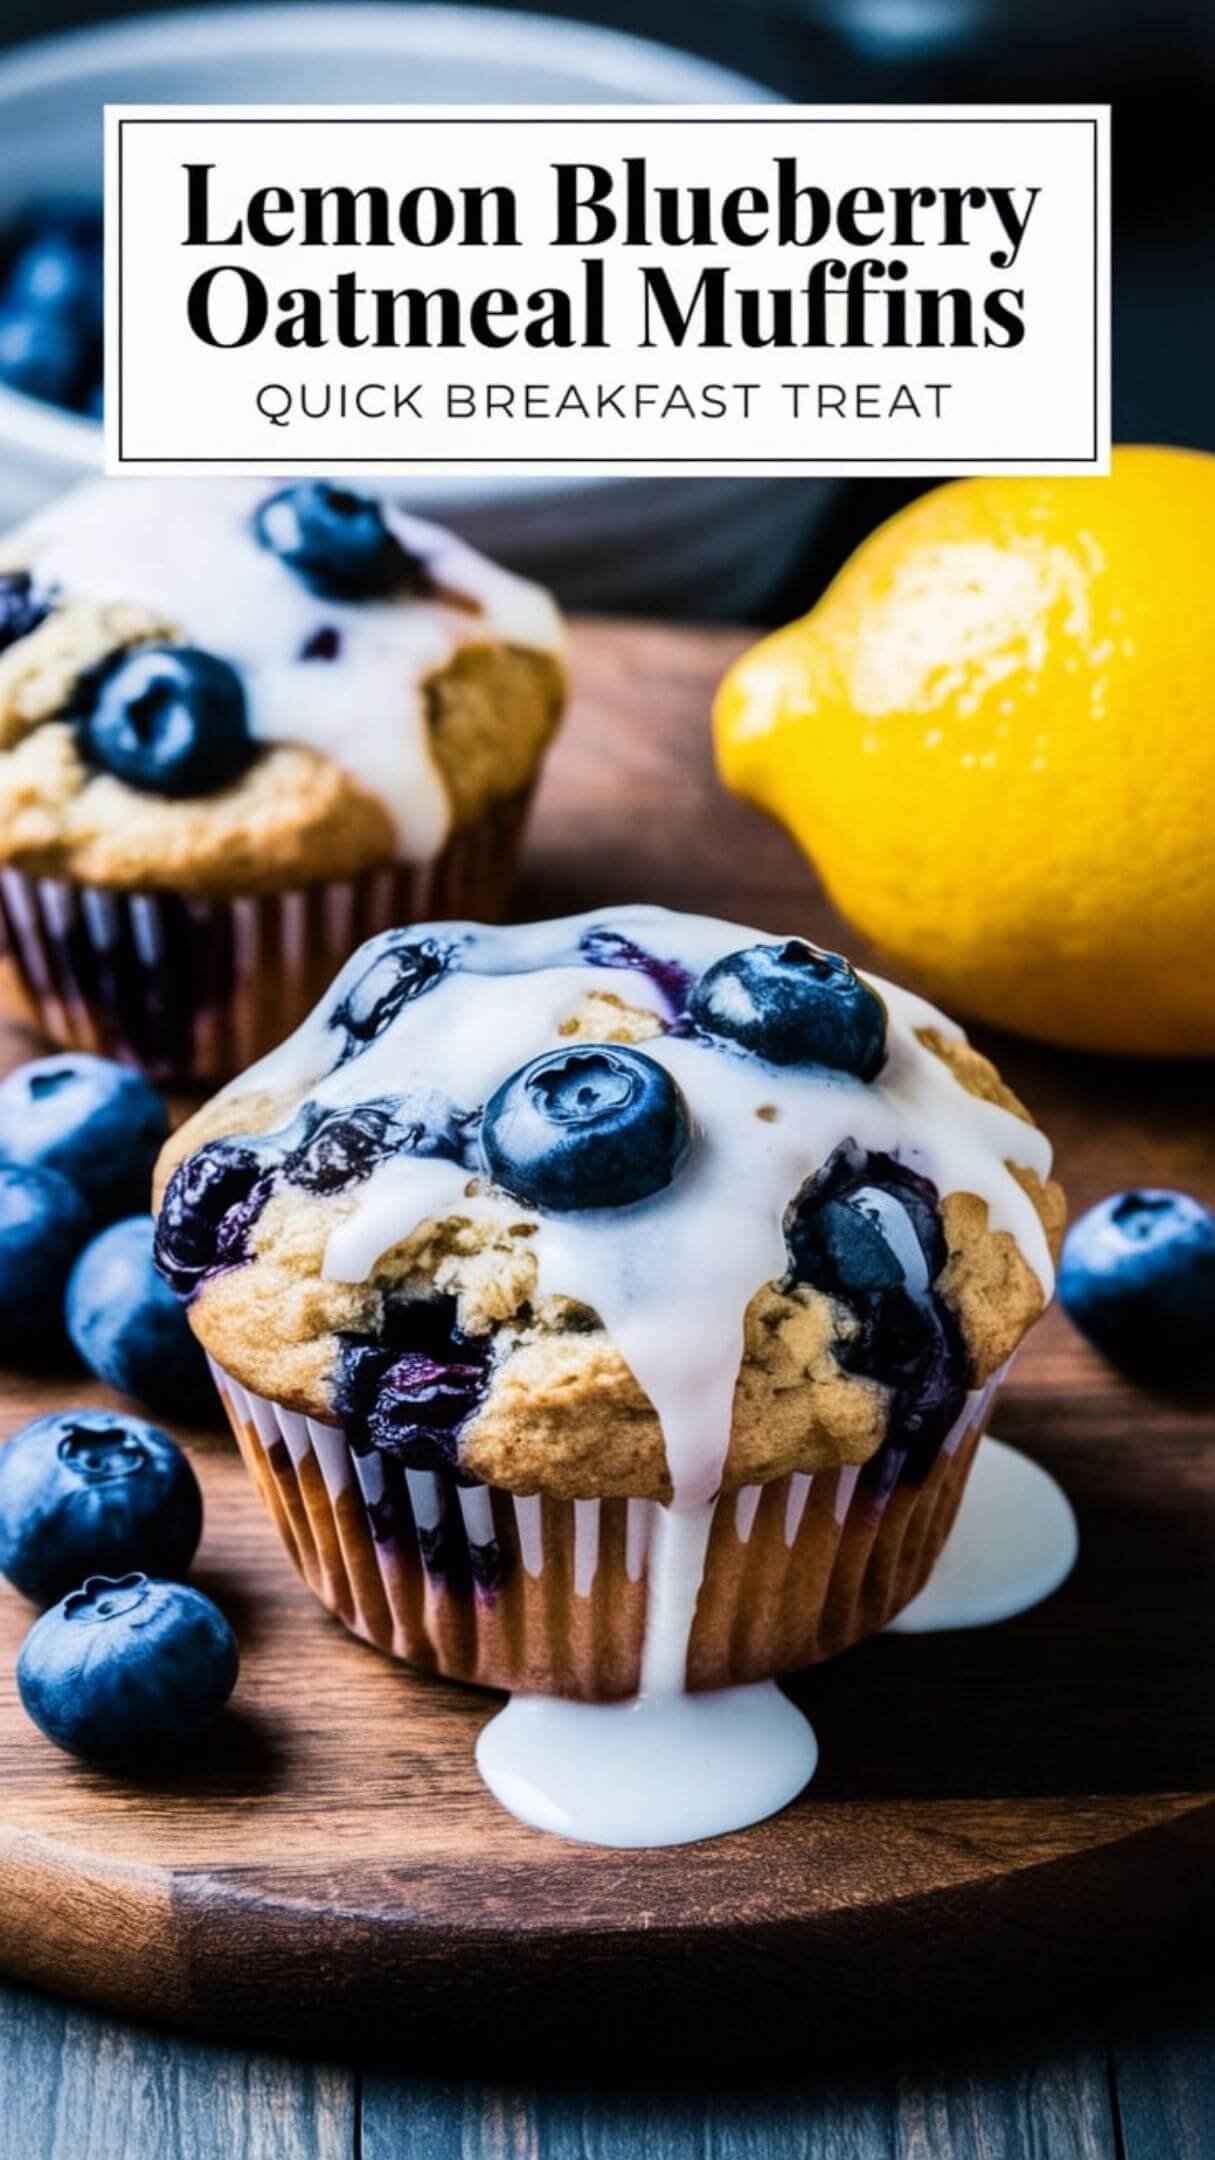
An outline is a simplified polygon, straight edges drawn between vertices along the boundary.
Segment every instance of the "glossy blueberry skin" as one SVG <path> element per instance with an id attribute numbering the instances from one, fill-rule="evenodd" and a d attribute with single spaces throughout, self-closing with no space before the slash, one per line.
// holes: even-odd
<path id="1" fill-rule="evenodd" d="M 345 1038 L 340 1062 L 348 1062 L 392 1024 L 405 1005 L 435 988 L 451 964 L 451 951 L 432 938 L 419 938 L 397 931 L 387 933 L 356 955 L 346 989 L 327 1019 L 328 1029 L 342 1032 Z"/>
<path id="2" fill-rule="evenodd" d="M 154 1264 L 152 1217 L 142 1214 L 111 1225 L 87 1245 L 74 1266 L 67 1286 L 66 1309 L 68 1332 L 80 1357 L 91 1371 L 117 1389 L 184 1417 L 203 1417 L 213 1412 L 215 1399 L 203 1353 L 191 1332 L 182 1306 Z"/>
<path id="3" fill-rule="evenodd" d="M 86 394 L 93 339 L 75 318 L 16 303 L 0 306 L 0 381 L 26 395 L 61 405 L 76 406 Z"/>
<path id="4" fill-rule="evenodd" d="M 784 1220 L 790 1280 L 817 1288 L 850 1311 L 854 1326 L 834 1344 L 834 1355 L 843 1369 L 880 1383 L 888 1391 L 886 1439 L 864 1472 L 867 1482 L 880 1487 L 902 1477 L 914 1483 L 926 1476 L 962 1411 L 971 1382 L 970 1357 L 956 1316 L 934 1287 L 948 1259 L 935 1186 L 889 1154 L 866 1151 L 850 1140 L 843 1142 L 792 1203 Z M 902 1238 L 894 1238 L 893 1224 L 902 1222 Z"/>
<path id="5" fill-rule="evenodd" d="M 1182 1383 L 1215 1374 L 1215 1213 L 1193 1197 L 1180 1192 L 1149 1188 L 1118 1192 L 1105 1198 L 1076 1221 L 1065 1239 L 1058 1281 L 1059 1299 L 1075 1326 L 1116 1365 L 1143 1376 Z"/>
<path id="6" fill-rule="evenodd" d="M 379 597 L 407 589 L 423 590 L 426 582 L 423 566 L 403 548 L 389 529 L 376 502 L 350 488 L 325 481 L 309 481 L 284 489 L 261 505 L 254 520 L 255 536 L 311 591 L 321 597 L 349 601 Z"/>
<path id="7" fill-rule="evenodd" d="M 197 1739 L 215 1722 L 233 1690 L 239 1670 L 239 1654 L 231 1626 L 211 1600 L 190 1587 L 132 1572 L 113 1580 L 95 1575 L 38 1618 L 25 1640 L 17 1664 L 18 1690 L 27 1714 L 53 1744 L 92 1763 L 138 1767 Z"/>
<path id="8" fill-rule="evenodd" d="M 248 1256 L 248 1239 L 271 1189 L 276 1157 L 254 1140 L 224 1139 L 208 1143 L 176 1168 L 163 1195 L 153 1241 L 154 1260 L 159 1273 L 179 1298 L 189 1299 L 211 1273 L 241 1264 Z"/>
<path id="9" fill-rule="evenodd" d="M 100 224 L 90 219 L 60 220 L 52 218 L 36 225 L 12 258 L 5 295 L 14 305 L 50 316 L 72 318 L 88 336 L 99 338 L 103 327 L 103 245 Z"/>
<path id="10" fill-rule="evenodd" d="M 89 1204 L 98 1225 L 147 1206 L 154 1163 L 170 1129 L 162 1100 L 144 1076 L 115 1062 L 82 1052 L 68 1052 L 30 1061 L 0 1080 L 0 1159 L 58 1172 L 72 1183 Z"/>
<path id="11" fill-rule="evenodd" d="M 148 645 L 134 649 L 86 679 L 75 697 L 81 751 L 86 763 L 101 767 L 136 789 L 171 799 L 195 798 L 213 793 L 239 780 L 258 754 L 249 732 L 244 688 L 236 670 L 220 657 L 196 648 Z"/>
<path id="12" fill-rule="evenodd" d="M 202 1526 L 202 1502 L 197 1480 L 184 1454 L 167 1435 L 141 1420 L 104 1410 L 84 1409 L 51 1413 L 26 1426 L 0 1447 L 0 1572 L 25 1596 L 42 1607 L 57 1601 L 91 1574 L 119 1575 L 141 1566 L 169 1579 L 184 1575 L 197 1548 Z"/>
<path id="13" fill-rule="evenodd" d="M 65 1289 L 74 1264 L 93 1227 L 88 1207 L 73 1185 L 52 1169 L 0 1162 L 0 1356 L 18 1365 L 40 1364 L 63 1355 L 66 1349 L 63 1314 Z"/>
<path id="14" fill-rule="evenodd" d="M 459 1434 L 482 1397 L 489 1380 L 490 1338 L 465 1336 L 458 1327 L 455 1300 L 442 1296 L 426 1299 L 400 1300 L 387 1304 L 381 1329 L 375 1337 L 342 1336 L 335 1377 L 336 1406 L 352 1448 L 359 1454 L 374 1448 L 419 1469 L 450 1469 L 458 1466 Z"/>
<path id="15" fill-rule="evenodd" d="M 887 1018 L 883 1002 L 842 957 L 824 952 L 793 938 L 781 944 L 760 944 L 724 957 L 705 972 L 692 991 L 688 1008 L 690 1019 L 703 1032 L 733 1041 L 755 1056 L 780 1066 L 818 1066 L 848 1073 L 866 1082 L 874 1079 L 885 1061 Z"/>
<path id="16" fill-rule="evenodd" d="M 644 1199 L 670 1184 L 690 1146 L 690 1120 L 681 1092 L 665 1069 L 639 1050 L 618 1046 L 585 1045 L 543 1053 L 499 1087 L 485 1108 L 481 1137 L 483 1158 L 490 1176 L 521 1202 L 552 1211 L 624 1206 Z"/>
<path id="17" fill-rule="evenodd" d="M 36 588 L 29 572 L 13 571 L 0 574 L 0 652 L 4 650 L 31 632 L 46 617 L 50 607 L 49 597 Z"/>

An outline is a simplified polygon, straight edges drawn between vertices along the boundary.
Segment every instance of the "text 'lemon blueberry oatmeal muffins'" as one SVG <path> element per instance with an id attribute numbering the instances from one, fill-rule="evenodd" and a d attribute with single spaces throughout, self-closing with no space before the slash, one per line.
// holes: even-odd
<path id="1" fill-rule="evenodd" d="M 884 1625 L 924 1583 L 951 1525 L 998 1378 L 1049 1296 L 1064 1210 L 1047 1141 L 990 1066 L 932 1006 L 802 942 L 654 909 L 632 907 L 505 931 L 443 922 L 371 940 L 292 1039 L 210 1102 L 167 1145 L 158 1174 L 158 1258 L 210 1357 L 246 1463 L 294 1561 L 322 1601 L 361 1636 L 425 1669 L 499 1687 L 602 1701 L 660 1688 L 711 1689 L 771 1676 L 826 1656 Z"/>
<path id="2" fill-rule="evenodd" d="M 8 953 L 9 992 L 61 1043 L 133 1058 L 161 1077 L 214 1081 L 242 1068 L 302 1021 L 340 964 L 370 933 L 423 914 L 501 912 L 531 792 L 564 699 L 562 626 L 550 596 L 388 501 L 330 483 L 122 480 L 85 485 L 6 538 L 0 551 L 0 939 Z"/>

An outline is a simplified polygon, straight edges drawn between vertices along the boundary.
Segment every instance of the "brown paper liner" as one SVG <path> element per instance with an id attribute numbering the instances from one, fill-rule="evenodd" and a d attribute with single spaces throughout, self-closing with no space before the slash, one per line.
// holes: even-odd
<path id="1" fill-rule="evenodd" d="M 355 1455 L 339 1431 L 250 1393 L 212 1362 L 213 1373 L 247 1468 L 294 1564 L 321 1603 L 364 1639 L 423 1670 L 495 1688 L 596 1700 L 626 1697 L 638 1688 L 647 1596 L 646 1561 L 659 1504 L 640 1500 L 560 1501 L 459 1485 L 452 1476 L 408 1471 L 377 1454 Z M 853 1468 L 787 1476 L 718 1500 L 687 1656 L 688 1687 L 704 1690 L 769 1678 L 816 1662 L 881 1629 L 924 1586 L 952 1524 L 994 1394 L 994 1385 L 975 1395 L 924 1481 L 881 1493 Z"/>
<path id="2" fill-rule="evenodd" d="M 281 1042 L 311 1011 L 338 969 L 363 940 L 393 926 L 446 916 L 498 920 L 508 897 L 532 793 L 532 788 L 490 806 L 474 824 L 452 835 L 432 863 L 394 866 L 267 896 L 207 900 L 174 893 L 127 893 L 0 869 L 0 1009 L 42 1030 L 57 1044 L 133 1062 L 158 1080 L 203 1087 L 232 1077 Z"/>

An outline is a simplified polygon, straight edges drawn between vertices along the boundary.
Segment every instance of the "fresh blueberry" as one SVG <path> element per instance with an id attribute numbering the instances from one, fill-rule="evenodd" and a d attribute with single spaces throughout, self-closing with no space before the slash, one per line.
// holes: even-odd
<path id="1" fill-rule="evenodd" d="M 688 1006 L 692 1020 L 703 1032 L 730 1040 L 769 1063 L 787 1066 L 824 1066 L 870 1082 L 880 1070 L 886 1055 L 886 1012 L 883 1002 L 842 957 L 816 949 L 798 938 L 779 944 L 760 944 L 732 954 L 713 964 L 697 982 Z"/>
<path id="2" fill-rule="evenodd" d="M 239 780 L 258 752 L 249 732 L 244 689 L 238 672 L 219 656 L 195 648 L 147 645 L 131 650 L 92 673 L 79 687 L 74 705 L 79 717 L 81 748 L 86 762 L 100 766 L 137 789 L 170 798 L 190 798 L 213 793 Z"/>
<path id="3" fill-rule="evenodd" d="M 63 1299 L 71 1269 L 91 1230 L 90 1210 L 73 1185 L 54 1170 L 0 1161 L 0 1355 L 18 1364 L 40 1363 L 64 1349 Z"/>
<path id="4" fill-rule="evenodd" d="M 451 949 L 430 937 L 416 938 L 394 930 L 371 942 L 355 957 L 353 979 L 328 1018 L 328 1028 L 343 1031 L 347 1039 L 341 1058 L 343 1063 L 383 1033 L 405 1005 L 435 987 L 451 964 Z"/>
<path id="5" fill-rule="evenodd" d="M 109 1226 L 87 1245 L 74 1266 L 67 1287 L 66 1308 L 68 1331 L 77 1352 L 91 1371 L 117 1389 L 186 1417 L 208 1415 L 215 1403 L 204 1356 L 192 1334 L 181 1305 L 156 1268 L 153 1257 L 153 1222 L 144 1214 Z"/>
<path id="6" fill-rule="evenodd" d="M 640 1051 L 627 1047 L 589 1045 L 548 1052 L 530 1062 L 500 1087 L 485 1108 L 481 1138 L 485 1164 L 492 1178 L 520 1201 L 543 1209 L 564 1210 L 621 1206 L 644 1199 L 670 1184 L 690 1145 L 690 1120 L 681 1092 L 665 1069 Z"/>
<path id="7" fill-rule="evenodd" d="M 1145 1189 L 1114 1193 L 1080 1216 L 1065 1239 L 1058 1283 L 1060 1300 L 1076 1327 L 1115 1364 L 1148 1377 L 1185 1381 L 1215 1373 L 1215 1213 L 1192 1196 L 1171 1190 Z"/>
<path id="8" fill-rule="evenodd" d="M 969 1359 L 958 1321 L 934 1287 L 948 1259 L 936 1190 L 931 1182 L 887 1154 L 865 1151 L 850 1140 L 842 1143 L 788 1209 L 785 1224 L 791 1284 L 808 1284 L 847 1308 L 851 1325 L 840 1331 L 833 1353 L 843 1369 L 880 1383 L 889 1393 L 886 1442 L 866 1473 L 879 1483 L 889 1468 L 915 1482 L 928 1473 L 941 1445 L 961 1413 L 970 1383 Z"/>
<path id="9" fill-rule="evenodd" d="M 268 499 L 256 513 L 255 532 L 259 543 L 278 556 L 309 590 L 322 597 L 349 601 L 382 596 L 399 591 L 423 591 L 429 584 L 423 563 L 408 552 L 390 531 L 377 502 L 349 488 L 324 481 L 310 481 L 291 486 Z"/>
<path id="10" fill-rule="evenodd" d="M 184 1574 L 197 1548 L 202 1526 L 202 1503 L 197 1480 L 184 1454 L 167 1435 L 143 1421 L 103 1410 L 82 1409 L 48 1414 L 25 1427 L 0 1448 L 0 1570 L 22 1595 L 45 1607 L 94 1573 L 121 1574 L 138 1565 L 172 1579 Z"/>
<path id="11" fill-rule="evenodd" d="M 104 307 L 102 233 L 96 221 L 79 219 L 67 223 L 54 220 L 38 224 L 12 257 L 5 297 L 16 306 L 49 315 L 70 317 L 95 339 L 102 333 Z"/>
<path id="12" fill-rule="evenodd" d="M 93 1575 L 37 1620 L 24 1641 L 17 1663 L 18 1690 L 27 1714 L 53 1744 L 90 1762 L 118 1765 L 152 1760 L 199 1737 L 214 1723 L 234 1689 L 240 1656 L 230 1625 L 212 1601 L 191 1587 L 133 1572 L 114 1579 Z"/>
<path id="13" fill-rule="evenodd" d="M 336 1404 L 352 1446 L 360 1453 L 375 1448 L 416 1468 L 439 1469 L 457 1465 L 459 1433 L 480 1400 L 488 1380 L 490 1337 L 468 1337 L 457 1327 L 455 1300 L 443 1296 L 393 1302 L 386 1308 L 382 1330 L 375 1338 L 351 1335 L 342 1338 L 335 1383 Z"/>
<path id="14" fill-rule="evenodd" d="M 89 1203 L 98 1224 L 147 1207 L 153 1168 L 169 1129 L 163 1102 L 147 1080 L 136 1071 L 88 1053 L 68 1052 L 35 1060 L 14 1070 L 0 1082 L 0 1157 L 23 1165 L 54 1170 L 70 1180 Z"/>
<path id="15" fill-rule="evenodd" d="M 85 392 L 93 342 L 79 321 L 27 305 L 9 304 L 0 309 L 0 381 L 25 395 L 62 405 L 75 405 Z"/>
<path id="16" fill-rule="evenodd" d="M 37 590 L 29 573 L 24 571 L 0 573 L 0 652 L 5 650 L 35 629 L 50 611 L 51 601 L 48 595 Z"/>
<path id="17" fill-rule="evenodd" d="M 276 1157 L 253 1140 L 235 1138 L 212 1141 L 177 1166 L 164 1193 L 155 1231 L 154 1258 L 161 1275 L 179 1297 L 187 1300 L 211 1272 L 239 1265 L 248 1257 L 248 1239 L 272 1187 Z"/>

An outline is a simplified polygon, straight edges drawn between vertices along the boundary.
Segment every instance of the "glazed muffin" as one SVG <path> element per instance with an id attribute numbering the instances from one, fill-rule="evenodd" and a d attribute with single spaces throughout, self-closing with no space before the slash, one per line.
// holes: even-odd
<path id="1" fill-rule="evenodd" d="M 228 1076 L 298 1025 L 343 960 L 373 931 L 434 911 L 498 914 L 511 877 L 529 797 L 564 699 L 561 623 L 549 596 L 388 501 L 327 483 L 121 481 L 88 484 L 6 538 L 0 551 L 0 938 L 7 950 L 7 998 L 62 1043 L 133 1058 L 161 1077 L 210 1081 Z"/>
<path id="2" fill-rule="evenodd" d="M 504 931 L 454 921 L 386 934 L 355 955 L 302 1029 L 175 1133 L 158 1167 L 158 1257 L 208 1355 L 248 1467 L 294 1561 L 323 1602 L 364 1637 L 424 1668 L 496 1686 L 603 1699 L 661 1686 L 707 1688 L 771 1676 L 823 1657 L 882 1626 L 920 1589 L 950 1527 L 999 1376 L 1049 1297 L 1064 1211 L 1047 1141 L 984 1058 L 932 1007 L 797 939 L 771 939 L 727 923 L 636 907 Z"/>

